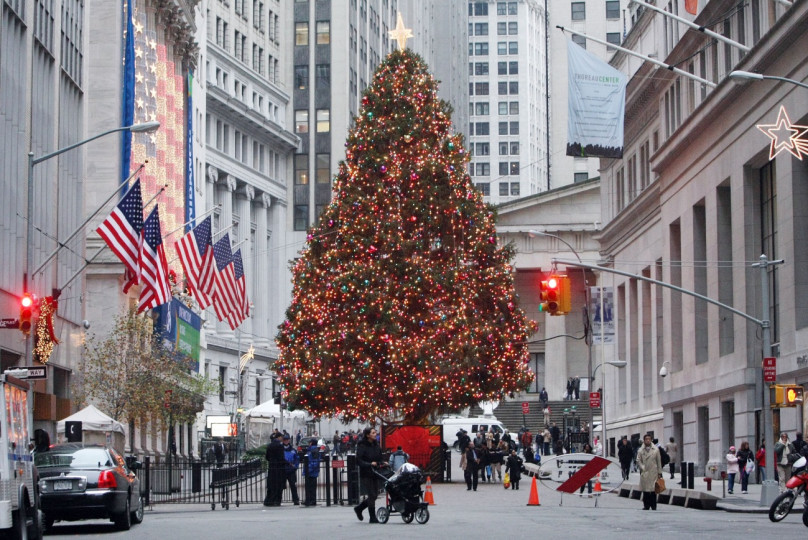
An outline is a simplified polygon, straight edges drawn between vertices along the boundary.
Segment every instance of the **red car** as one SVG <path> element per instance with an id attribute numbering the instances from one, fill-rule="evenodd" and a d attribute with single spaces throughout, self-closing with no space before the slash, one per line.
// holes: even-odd
<path id="1" fill-rule="evenodd" d="M 86 445 L 75 443 L 53 445 L 49 450 L 36 453 L 34 459 L 40 478 L 38 484 L 42 510 L 44 514 L 46 530 L 50 530 L 55 521 L 73 521 L 87 519 L 107 518 L 113 521 L 119 530 L 128 530 L 132 523 L 139 523 L 143 520 L 144 509 L 139 480 L 127 464 L 125 459 L 113 449 L 102 445 Z M 133 462 L 132 469 L 138 468 L 139 464 Z"/>

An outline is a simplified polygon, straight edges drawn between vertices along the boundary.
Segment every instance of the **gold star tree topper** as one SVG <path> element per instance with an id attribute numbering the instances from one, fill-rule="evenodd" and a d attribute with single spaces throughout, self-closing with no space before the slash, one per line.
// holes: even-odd
<path id="1" fill-rule="evenodd" d="M 808 126 L 792 124 L 790 120 L 784 106 L 781 105 L 777 120 L 775 124 L 758 124 L 756 127 L 771 139 L 769 159 L 771 160 L 783 150 L 790 152 L 797 159 L 802 160 L 803 154 L 808 156 L 808 139 L 802 138 L 808 131 Z"/>
<path id="2" fill-rule="evenodd" d="M 407 39 L 413 37 L 412 30 L 404 27 L 403 19 L 401 13 L 397 12 L 397 23 L 395 29 L 388 31 L 389 37 L 397 41 L 399 50 L 403 50 L 406 46 Z"/>

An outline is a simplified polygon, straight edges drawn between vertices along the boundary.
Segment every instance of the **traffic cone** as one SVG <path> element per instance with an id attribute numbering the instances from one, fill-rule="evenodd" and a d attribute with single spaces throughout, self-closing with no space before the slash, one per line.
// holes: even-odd
<path id="1" fill-rule="evenodd" d="M 600 474 L 598 473 L 595 483 L 594 488 L 594 492 L 602 492 L 602 488 L 600 480 Z"/>
<path id="2" fill-rule="evenodd" d="M 429 475 L 427 478 L 425 493 L 424 496 L 424 501 L 430 505 L 435 505 L 432 489 L 431 478 Z"/>
<path id="3" fill-rule="evenodd" d="M 531 489 L 527 506 L 540 506 L 539 497 L 538 495 L 536 478 L 535 475 L 532 479 Z"/>

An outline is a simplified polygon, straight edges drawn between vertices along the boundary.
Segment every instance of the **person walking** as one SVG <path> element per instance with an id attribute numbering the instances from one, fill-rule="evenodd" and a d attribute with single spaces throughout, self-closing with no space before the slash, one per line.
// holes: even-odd
<path id="1" fill-rule="evenodd" d="M 316 439 L 311 439 L 309 448 L 306 454 L 306 458 L 304 474 L 305 478 L 305 493 L 304 506 L 308 507 L 312 506 L 316 506 L 316 496 L 317 484 L 320 468 L 320 464 L 321 458 Z"/>
<path id="2" fill-rule="evenodd" d="M 551 433 L 549 429 L 549 425 L 546 424 L 543 433 L 542 431 L 543 445 L 543 449 L 542 454 L 549 456 L 550 452 L 550 447 L 552 439 Z"/>
<path id="3" fill-rule="evenodd" d="M 666 451 L 670 459 L 669 465 L 670 475 L 670 479 L 674 479 L 675 467 L 675 463 L 679 460 L 678 446 L 675 442 L 674 437 L 670 437 L 668 442 L 665 447 L 665 451 Z"/>
<path id="4" fill-rule="evenodd" d="M 759 482 L 766 482 L 766 464 L 765 460 L 766 456 L 765 441 L 762 441 L 760 446 L 755 454 L 755 458 L 757 463 L 758 477 Z"/>
<path id="5" fill-rule="evenodd" d="M 480 450 L 472 443 L 470 443 L 467 448 L 465 455 L 465 463 L 464 476 L 467 486 L 467 490 L 471 490 L 476 491 L 478 484 L 478 473 L 481 461 Z"/>
<path id="6" fill-rule="evenodd" d="M 640 484 L 640 488 L 643 494 L 643 510 L 657 510 L 657 498 L 655 489 L 657 479 L 662 478 L 662 468 L 660 452 L 653 444 L 653 440 L 651 434 L 646 434 L 643 439 L 643 444 L 637 454 L 637 461 L 639 470 L 641 475 Z"/>
<path id="7" fill-rule="evenodd" d="M 543 421 L 545 426 L 548 426 L 550 422 L 551 414 L 551 409 L 546 404 L 543 408 Z"/>
<path id="8" fill-rule="evenodd" d="M 733 494 L 736 475 L 740 472 L 739 470 L 738 459 L 735 446 L 730 446 L 728 452 L 725 457 L 727 464 L 728 488 L 728 494 Z"/>
<path id="9" fill-rule="evenodd" d="M 268 464 L 267 481 L 267 491 L 264 502 L 264 506 L 280 506 L 281 502 L 283 487 L 285 480 L 285 472 L 286 462 L 284 454 L 284 449 L 278 433 L 273 433 L 267 446 L 265 456 Z"/>
<path id="10" fill-rule="evenodd" d="M 502 465 L 504 462 L 507 450 L 507 444 L 501 441 L 494 450 L 490 451 L 488 457 L 492 472 L 492 479 L 495 475 L 500 483 L 502 481 Z"/>
<path id="11" fill-rule="evenodd" d="M 736 454 L 738 458 L 738 463 L 740 470 L 741 485 L 742 489 L 742 494 L 748 494 L 748 484 L 749 476 L 754 469 L 754 457 L 749 445 L 748 441 L 743 441 L 739 449 Z"/>
<path id="12" fill-rule="evenodd" d="M 401 445 L 397 445 L 397 450 L 390 455 L 389 460 L 389 464 L 393 472 L 398 471 L 399 467 L 405 463 L 409 463 L 409 455 L 405 452 L 403 450 Z"/>
<path id="13" fill-rule="evenodd" d="M 521 458 L 519 458 L 515 450 L 511 450 L 510 454 L 506 460 L 506 474 L 509 474 L 511 487 L 512 490 L 519 490 L 519 483 L 521 479 L 521 471 L 523 462 Z"/>
<path id="14" fill-rule="evenodd" d="M 580 486 L 579 494 L 583 494 L 584 489 L 587 488 L 587 493 L 592 495 L 593 489 L 593 484 L 591 479 L 585 484 Z M 581 453 L 589 454 L 593 454 L 594 450 L 592 446 L 588 443 L 585 443 Z"/>
<path id="15" fill-rule="evenodd" d="M 547 408 L 548 406 L 549 397 L 548 392 L 547 392 L 545 387 L 542 387 L 542 389 L 539 395 L 539 398 L 542 404 L 542 408 Z M 546 424 L 550 423 L 547 421 L 545 421 L 545 425 Z"/>
<path id="16" fill-rule="evenodd" d="M 622 471 L 623 480 L 628 480 L 632 463 L 634 458 L 633 450 L 626 436 L 621 441 L 618 445 L 618 459 L 620 463 Z"/>
<path id="17" fill-rule="evenodd" d="M 337 457 L 340 453 L 340 447 L 342 440 L 341 435 L 340 437 L 339 431 L 335 431 L 335 433 L 332 439 L 332 457 Z"/>
<path id="18" fill-rule="evenodd" d="M 789 442 L 788 434 L 785 432 L 781 432 L 780 439 L 774 446 L 775 457 L 775 461 L 779 478 L 779 483 L 780 493 L 785 492 L 786 488 L 786 481 L 790 478 L 791 474 L 792 464 L 788 457 L 790 453 L 795 453 L 795 449 L 792 443 Z"/>
<path id="19" fill-rule="evenodd" d="M 300 458 L 296 449 L 291 443 L 290 434 L 284 434 L 282 438 L 283 442 L 284 459 L 286 463 L 285 470 L 285 478 L 283 483 L 284 489 L 287 483 L 291 492 L 293 503 L 296 506 L 300 504 L 298 491 L 296 485 L 298 466 L 299 468 Z M 316 439 L 311 439 L 315 441 Z"/>
<path id="20" fill-rule="evenodd" d="M 356 445 L 356 460 L 359 466 L 360 486 L 367 497 L 360 504 L 354 507 L 358 520 L 363 521 L 363 510 L 367 508 L 370 514 L 369 523 L 378 523 L 375 511 L 375 504 L 379 490 L 378 477 L 374 469 L 388 465 L 383 459 L 381 448 L 377 440 L 377 430 L 371 427 L 365 427 L 361 438 Z"/>

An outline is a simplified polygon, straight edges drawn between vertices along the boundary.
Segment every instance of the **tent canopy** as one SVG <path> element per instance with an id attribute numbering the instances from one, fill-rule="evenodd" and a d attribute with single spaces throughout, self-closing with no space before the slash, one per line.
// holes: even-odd
<path id="1" fill-rule="evenodd" d="M 290 433 L 294 434 L 299 430 L 304 430 L 308 416 L 306 412 L 300 410 L 292 411 L 285 411 L 281 420 L 281 408 L 271 400 L 258 405 L 245 413 L 247 432 L 247 448 L 250 449 L 258 447 L 269 442 L 269 437 L 276 427 L 285 429 Z"/>
<path id="2" fill-rule="evenodd" d="M 280 418 L 280 404 L 275 404 L 273 400 L 269 400 L 256 406 L 246 411 L 245 416 L 251 418 Z M 307 412 L 300 410 L 293 411 L 284 411 L 284 418 L 298 419 L 302 419 L 304 422 L 307 417 Z"/>
<path id="3" fill-rule="evenodd" d="M 115 420 L 108 416 L 92 405 L 88 405 L 87 407 L 68 417 L 62 420 L 57 423 L 57 433 L 65 434 L 65 422 L 70 421 L 82 421 L 82 431 L 117 432 L 124 436 L 126 435 L 126 428 L 124 424 Z"/>

